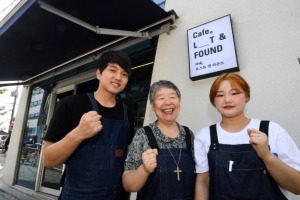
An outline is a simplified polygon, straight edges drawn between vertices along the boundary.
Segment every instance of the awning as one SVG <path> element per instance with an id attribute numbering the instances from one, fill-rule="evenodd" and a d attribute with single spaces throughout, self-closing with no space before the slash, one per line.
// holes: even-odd
<path id="1" fill-rule="evenodd" d="M 88 29 L 41 8 L 37 2 L 30 0 L 14 16 L 13 22 L 6 26 L 2 26 L 0 30 L 0 46 L 0 81 L 20 80 L 24 81 L 48 70 L 61 65 L 79 56 L 84 55 L 92 50 L 123 37 L 122 36 L 100 35 Z M 170 14 L 166 12 L 150 0 L 53 0 L 42 0 L 47 4 L 89 24 L 103 28 L 130 31 L 135 31 L 166 18 L 170 17 Z"/>

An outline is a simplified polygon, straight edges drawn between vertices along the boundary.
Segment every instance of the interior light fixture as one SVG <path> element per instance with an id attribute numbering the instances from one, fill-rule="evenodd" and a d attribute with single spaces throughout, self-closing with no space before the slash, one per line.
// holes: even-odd
<path id="1" fill-rule="evenodd" d="M 148 63 L 134 67 L 133 66 L 132 70 L 135 69 L 149 65 L 154 64 L 154 62 L 150 62 Z"/>

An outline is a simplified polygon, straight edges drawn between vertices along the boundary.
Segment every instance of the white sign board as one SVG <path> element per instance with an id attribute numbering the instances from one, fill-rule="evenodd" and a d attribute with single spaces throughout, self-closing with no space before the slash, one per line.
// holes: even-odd
<path id="1" fill-rule="evenodd" d="M 190 78 L 193 80 L 197 80 L 211 77 L 216 76 L 224 72 L 234 72 L 239 71 L 238 64 L 235 47 L 230 15 L 228 15 L 223 17 L 207 23 L 188 30 L 188 38 L 189 58 L 189 62 Z"/>

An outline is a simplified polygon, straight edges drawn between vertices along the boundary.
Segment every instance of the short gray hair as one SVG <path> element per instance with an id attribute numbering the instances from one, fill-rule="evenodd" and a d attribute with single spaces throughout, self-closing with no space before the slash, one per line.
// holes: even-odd
<path id="1" fill-rule="evenodd" d="M 179 99 L 181 100 L 181 94 L 178 88 L 175 84 L 170 81 L 166 80 L 160 80 L 160 81 L 153 83 L 150 88 L 149 95 L 149 99 L 151 104 L 153 104 L 154 100 L 155 92 L 156 94 L 157 90 L 161 89 L 162 88 L 168 88 L 173 89 L 176 93 Z"/>

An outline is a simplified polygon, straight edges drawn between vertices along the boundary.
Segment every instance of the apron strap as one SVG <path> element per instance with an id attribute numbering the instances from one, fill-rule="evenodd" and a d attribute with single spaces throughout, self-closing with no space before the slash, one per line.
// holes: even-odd
<path id="1" fill-rule="evenodd" d="M 288 200 L 279 188 L 276 182 L 271 175 L 265 165 L 263 161 L 261 160 L 263 159 L 260 159 L 262 163 L 263 167 L 265 171 L 272 183 L 273 183 L 274 187 L 277 191 L 280 196 L 277 198 L 280 199 Z M 259 132 L 260 131 L 264 133 L 268 136 L 269 127 L 269 123 L 270 121 L 265 120 L 261 120 L 259 128 Z M 270 150 L 270 145 L 269 148 Z"/>
<path id="2" fill-rule="evenodd" d="M 153 148 L 157 149 L 157 150 L 159 154 L 159 147 L 156 139 L 155 138 L 153 133 L 150 127 L 149 126 L 145 126 L 143 127 L 148 138 L 150 147 L 153 149 L 155 149 Z"/>
<path id="3" fill-rule="evenodd" d="M 92 104 L 94 110 L 99 114 L 99 110 L 95 99 L 93 94 L 91 93 L 87 93 L 88 97 L 89 97 L 90 101 Z"/>
<path id="4" fill-rule="evenodd" d="M 269 122 L 271 121 L 261 120 L 259 130 L 260 131 L 264 133 L 268 136 Z"/>
<path id="5" fill-rule="evenodd" d="M 217 135 L 217 131 L 216 124 L 212 125 L 210 127 L 210 135 L 211 141 L 210 150 L 219 150 L 219 144 Z"/>
<path id="6" fill-rule="evenodd" d="M 124 116 L 124 120 L 128 120 L 127 107 L 128 106 L 124 103 L 121 104 L 123 104 Z"/>
<path id="7" fill-rule="evenodd" d="M 261 120 L 259 128 L 259 132 L 260 131 L 264 133 L 268 136 L 268 135 L 269 127 L 269 123 L 270 121 L 265 120 Z M 269 141 L 269 137 L 268 137 L 268 141 Z M 270 147 L 268 144 L 269 148 L 270 150 Z"/>
<path id="8" fill-rule="evenodd" d="M 190 156 L 192 156 L 192 151 L 191 138 L 190 131 L 188 127 L 184 126 L 181 126 L 184 128 L 186 135 L 185 137 L 186 143 L 187 148 Z"/>

